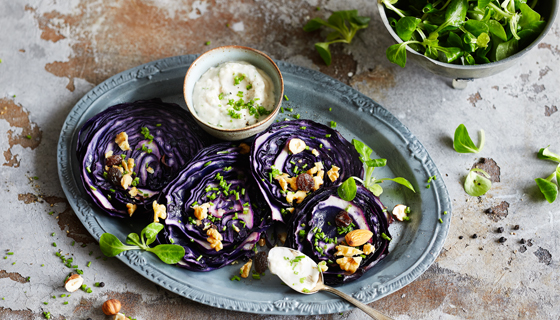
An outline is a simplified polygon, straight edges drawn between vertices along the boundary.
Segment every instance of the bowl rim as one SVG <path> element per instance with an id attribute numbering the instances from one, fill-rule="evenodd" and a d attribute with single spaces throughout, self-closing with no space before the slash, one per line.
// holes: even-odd
<path id="1" fill-rule="evenodd" d="M 189 67 L 185 75 L 183 86 L 183 97 L 190 113 L 200 125 L 204 125 L 207 129 L 228 133 L 245 132 L 263 125 L 269 123 L 276 115 L 281 106 L 284 93 L 284 82 L 282 74 L 279 68 L 273 60 L 265 53 L 256 49 L 244 46 L 236 45 L 229 45 L 225 46 L 222 46 L 211 49 L 203 53 L 195 59 Z M 228 50 L 226 49 L 245 50 L 260 55 L 265 58 L 274 68 L 277 73 L 280 83 L 280 92 L 278 95 L 275 107 L 269 115 L 264 119 L 246 127 L 233 129 L 223 128 L 217 127 L 206 123 L 199 118 L 193 106 L 190 105 L 187 99 L 185 90 L 190 71 L 191 71 L 193 66 L 201 59 L 208 54 L 217 50 Z"/>
<path id="2" fill-rule="evenodd" d="M 557 15 L 558 0 L 552 0 L 552 11 L 545 27 L 539 36 L 531 43 L 526 47 L 518 52 L 502 60 L 492 62 L 483 64 L 469 65 L 461 65 L 443 62 L 425 56 L 414 50 L 408 46 L 406 46 L 406 50 L 418 56 L 422 57 L 439 66 L 455 69 L 466 70 L 486 69 L 509 63 L 514 60 L 521 58 L 523 56 L 539 43 L 549 32 L 553 25 Z M 385 27 L 397 43 L 403 43 L 404 41 L 400 38 L 389 24 L 385 9 L 386 9 L 382 2 L 378 0 L 377 3 L 379 15 Z"/>

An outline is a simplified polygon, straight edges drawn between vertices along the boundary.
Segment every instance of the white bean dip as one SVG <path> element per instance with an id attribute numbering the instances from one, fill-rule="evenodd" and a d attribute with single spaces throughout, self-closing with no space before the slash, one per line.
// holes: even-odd
<path id="1" fill-rule="evenodd" d="M 276 100 L 273 83 L 271 79 L 265 72 L 246 62 L 240 61 L 229 61 L 207 70 L 196 83 L 193 92 L 193 99 L 194 109 L 199 118 L 208 124 L 222 128 L 233 129 L 243 128 L 254 124 L 265 119 L 274 109 Z"/>

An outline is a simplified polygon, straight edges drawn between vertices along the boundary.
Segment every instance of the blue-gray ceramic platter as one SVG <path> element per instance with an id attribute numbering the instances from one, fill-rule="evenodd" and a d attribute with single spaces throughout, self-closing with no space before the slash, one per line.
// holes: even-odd
<path id="1" fill-rule="evenodd" d="M 385 190 L 380 198 L 389 210 L 401 203 L 411 207 L 411 222 L 394 222 L 390 228 L 393 238 L 388 256 L 372 268 L 359 280 L 340 286 L 340 290 L 366 303 L 379 299 L 405 286 L 425 272 L 439 254 L 449 229 L 451 205 L 447 190 L 442 178 L 431 181 L 431 188 L 426 188 L 426 182 L 431 175 L 441 176 L 424 147 L 410 131 L 383 107 L 352 88 L 321 73 L 287 63 L 278 61 L 285 83 L 285 93 L 290 99 L 282 104 L 284 109 L 293 108 L 293 112 L 279 113 L 278 120 L 282 121 L 294 114 L 325 124 L 336 121 L 338 130 L 349 140 L 355 138 L 363 141 L 373 149 L 376 157 L 388 159 L 388 166 L 374 170 L 377 178 L 401 176 L 407 178 L 415 187 L 416 193 L 389 181 L 382 184 Z M 58 168 L 62 187 L 75 213 L 94 238 L 98 240 L 104 232 L 112 233 L 124 241 L 128 233 L 139 231 L 144 227 L 128 220 L 111 218 L 95 206 L 82 187 L 75 151 L 78 131 L 86 120 L 110 106 L 120 103 L 158 97 L 185 107 L 182 91 L 184 75 L 196 55 L 184 55 L 151 62 L 115 75 L 88 92 L 72 109 L 63 125 L 58 146 Z M 331 294 L 322 292 L 312 295 L 302 295 L 281 284 L 280 280 L 269 273 L 260 280 L 229 281 L 231 277 L 239 272 L 239 264 L 206 273 L 192 272 L 160 261 L 156 256 L 146 252 L 128 251 L 118 257 L 124 264 L 153 282 L 175 293 L 198 302 L 220 308 L 255 313 L 289 315 L 325 314 L 351 310 L 351 305 Z"/>

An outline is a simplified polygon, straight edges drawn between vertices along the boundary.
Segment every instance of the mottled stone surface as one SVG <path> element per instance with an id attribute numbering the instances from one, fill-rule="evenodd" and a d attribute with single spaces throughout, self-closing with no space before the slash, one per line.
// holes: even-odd
<path id="1" fill-rule="evenodd" d="M 396 319 L 560 319 L 559 233 L 560 205 L 546 202 L 534 183 L 535 178 L 548 176 L 554 169 L 554 163 L 536 159 L 538 149 L 550 144 L 553 151 L 560 152 L 560 138 L 558 134 L 560 95 L 560 28 L 558 21 L 544 40 L 512 68 L 497 75 L 472 82 L 462 91 L 451 89 L 450 80 L 429 73 L 410 62 L 404 70 L 385 59 L 385 49 L 393 40 L 380 22 L 374 1 L 348 0 L 265 1 L 109 0 L 0 0 L 0 124 L 2 223 L 0 227 L 0 250 L 16 252 L 0 262 L 0 319 L 41 319 L 43 311 L 51 311 L 53 319 L 105 319 L 100 307 L 107 298 L 121 299 L 126 314 L 139 319 L 294 319 L 298 317 L 261 316 L 221 310 L 199 304 L 170 293 L 136 274 L 115 259 L 103 259 L 96 243 L 76 218 L 61 189 L 57 174 L 56 145 L 62 124 L 69 111 L 82 95 L 111 75 L 146 62 L 175 55 L 200 53 L 220 45 L 239 44 L 263 50 L 275 58 L 324 72 L 364 93 L 383 105 L 403 122 L 422 142 L 436 162 L 448 187 L 454 207 L 449 235 L 439 259 L 425 274 L 408 286 L 389 296 L 371 304 Z M 359 8 L 360 14 L 372 17 L 370 27 L 359 33 L 351 45 L 333 47 L 333 64 L 327 68 L 314 50 L 313 43 L 321 40 L 327 32 L 304 33 L 302 27 L 310 17 L 328 17 L 330 11 Z M 461 189 L 467 171 L 482 158 L 492 159 L 492 167 L 497 170 L 492 189 L 482 197 L 472 198 Z M 102 281 L 107 285 L 88 294 L 78 290 L 69 297 L 59 298 L 66 293 L 61 284 L 69 271 L 54 254 L 57 248 L 83 268 L 87 285 Z M 473 133 L 483 128 L 486 133 L 486 144 L 481 154 L 457 154 L 452 147 L 453 132 L 461 122 Z M 354 310 L 343 314 L 307 317 L 311 319 L 367 319 L 362 311 Z M 495 233 L 496 227 L 504 227 L 504 233 Z M 497 241 L 502 236 L 508 239 L 504 244 Z M 494 216 L 485 211 L 494 207 Z"/>

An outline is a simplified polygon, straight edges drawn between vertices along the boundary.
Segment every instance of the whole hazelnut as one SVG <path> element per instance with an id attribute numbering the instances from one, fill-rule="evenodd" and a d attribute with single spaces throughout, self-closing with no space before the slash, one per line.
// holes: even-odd
<path id="1" fill-rule="evenodd" d="M 103 313 L 107 315 L 113 315 L 118 314 L 121 308 L 121 302 L 115 299 L 111 299 L 109 300 L 108 300 L 103 304 L 102 309 Z"/>

